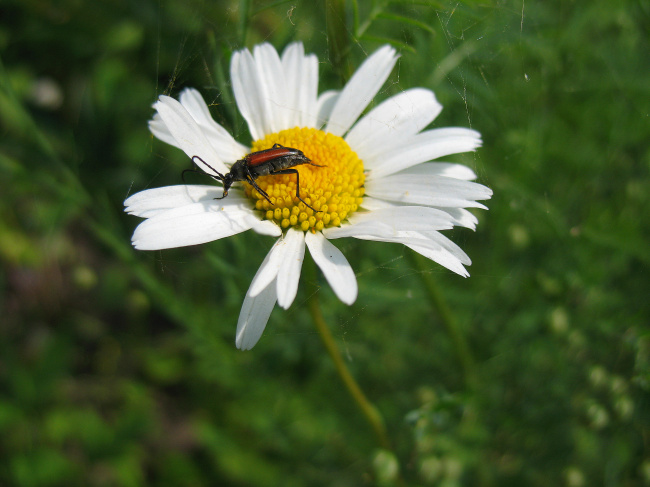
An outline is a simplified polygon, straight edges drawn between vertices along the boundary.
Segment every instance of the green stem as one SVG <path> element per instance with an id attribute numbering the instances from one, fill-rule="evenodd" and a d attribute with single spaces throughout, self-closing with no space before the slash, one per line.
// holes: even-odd
<path id="1" fill-rule="evenodd" d="M 239 0 L 239 21 L 237 27 L 237 34 L 239 39 L 240 45 L 242 48 L 246 46 L 246 39 L 248 31 L 250 10 L 250 0 Z"/>
<path id="2" fill-rule="evenodd" d="M 459 324 L 447 303 L 439 286 L 427 266 L 427 259 L 412 251 L 407 253 L 409 258 L 418 271 L 428 295 L 432 307 L 437 310 L 443 325 L 448 335 L 452 342 L 456 355 L 463 371 L 463 376 L 466 387 L 470 389 L 474 389 L 477 383 L 476 372 L 474 360 L 467 341 Z"/>
<path id="3" fill-rule="evenodd" d="M 352 76 L 352 67 L 350 61 L 350 39 L 345 8 L 345 0 L 325 0 L 325 8 L 327 35 L 329 54 L 329 58 L 335 71 L 343 84 Z"/>
<path id="4" fill-rule="evenodd" d="M 316 266 L 312 259 L 306 258 L 304 264 L 304 269 L 307 276 L 306 282 L 314 283 L 314 288 L 308 299 L 308 307 L 319 335 L 332 361 L 341 380 L 361 412 L 368 422 L 373 430 L 380 446 L 391 452 L 390 444 L 383 419 L 377 408 L 368 400 L 358 384 L 353 377 L 346 365 L 331 333 L 325 321 L 320 307 L 316 285 Z"/>

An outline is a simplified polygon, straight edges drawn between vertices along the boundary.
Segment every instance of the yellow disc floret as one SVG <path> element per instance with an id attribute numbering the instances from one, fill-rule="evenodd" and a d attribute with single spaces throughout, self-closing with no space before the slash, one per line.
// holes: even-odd
<path id="1" fill-rule="evenodd" d="M 256 181 L 260 188 L 268 194 L 272 202 L 271 204 L 249 184 L 245 183 L 245 194 L 255 200 L 255 208 L 264 212 L 266 219 L 274 221 L 283 228 L 294 227 L 307 231 L 319 231 L 326 227 L 337 226 L 361 206 L 364 190 L 364 170 L 362 162 L 341 137 L 310 128 L 293 128 L 269 135 L 253 143 L 252 152 L 268 149 L 277 144 L 302 151 L 313 163 L 321 167 L 305 164 L 294 166 L 300 177 L 300 195 L 315 211 L 307 206 L 296 197 L 296 174 L 287 174 L 260 176 Z"/>

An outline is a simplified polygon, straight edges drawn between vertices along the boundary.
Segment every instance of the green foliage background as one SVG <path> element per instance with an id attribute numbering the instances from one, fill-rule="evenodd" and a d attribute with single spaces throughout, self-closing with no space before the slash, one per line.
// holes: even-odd
<path id="1" fill-rule="evenodd" d="M 645 0 L 444 2 L 414 1 L 340 3 L 170 0 L 142 1 L 25 0 L 0 3 L 0 486 L 390 485 L 483 486 L 650 486 L 649 422 L 650 218 L 650 3 Z M 473 167 L 495 194 L 475 233 L 460 229 L 451 235 L 472 257 L 471 278 L 463 279 L 430 262 L 421 263 L 400 246 L 352 240 L 336 241 L 357 272 L 360 297 L 351 308 L 340 303 L 323 281 L 319 293 L 325 316 L 354 376 L 384 416 L 396 455 L 378 450 L 371 431 L 342 386 L 310 320 L 303 291 L 289 311 L 275 310 L 261 342 L 249 353 L 234 349 L 234 330 L 244 293 L 273 240 L 250 233 L 198 247 L 142 253 L 130 247 L 130 235 L 139 220 L 122 214 L 124 197 L 142 189 L 177 183 L 189 162 L 181 152 L 153 139 L 146 126 L 156 96 L 194 85 L 212 105 L 214 117 L 245 143 L 251 140 L 234 104 L 227 78 L 231 52 L 266 40 L 279 49 L 298 39 L 321 59 L 321 90 L 341 88 L 341 78 L 380 45 L 390 40 L 401 52 L 400 62 L 377 100 L 417 85 L 433 89 L 445 108 L 435 126 L 472 126 L 483 133 L 484 148 L 456 159 Z M 465 368 L 426 287 L 438 287 L 472 353 Z"/>

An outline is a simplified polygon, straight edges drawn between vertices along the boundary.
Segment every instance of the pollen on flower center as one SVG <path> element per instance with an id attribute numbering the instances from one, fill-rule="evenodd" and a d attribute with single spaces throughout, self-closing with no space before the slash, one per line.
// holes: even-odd
<path id="1" fill-rule="evenodd" d="M 299 172 L 300 182 L 300 197 L 317 211 L 316 212 L 307 206 L 296 197 L 296 174 L 285 174 L 261 176 L 255 181 L 270 197 L 272 204 L 248 183 L 244 183 L 246 196 L 255 200 L 255 208 L 265 212 L 265 218 L 277 222 L 282 228 L 295 227 L 305 230 L 319 231 L 326 227 L 337 226 L 360 206 L 364 193 L 364 170 L 362 162 L 341 137 L 311 128 L 296 128 L 272 134 L 254 142 L 252 148 L 253 152 L 271 148 L 275 144 L 301 150 L 319 168 L 308 163 L 292 167 Z"/>

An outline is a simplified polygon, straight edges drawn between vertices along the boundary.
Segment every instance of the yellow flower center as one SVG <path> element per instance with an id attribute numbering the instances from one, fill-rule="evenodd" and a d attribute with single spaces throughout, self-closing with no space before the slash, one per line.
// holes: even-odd
<path id="1" fill-rule="evenodd" d="M 274 221 L 283 228 L 294 227 L 307 231 L 319 231 L 326 227 L 339 226 L 348 216 L 359 208 L 364 194 L 364 173 L 363 163 L 342 138 L 313 128 L 296 128 L 272 134 L 254 142 L 252 148 L 253 152 L 271 148 L 276 143 L 285 147 L 299 149 L 315 164 L 324 167 L 317 167 L 307 163 L 292 167 L 299 172 L 300 197 L 317 211 L 307 206 L 296 197 L 296 174 L 286 174 L 262 176 L 255 181 L 269 196 L 271 204 L 248 183 L 244 184 L 246 196 L 255 200 L 255 208 L 265 212 L 265 218 Z"/>

